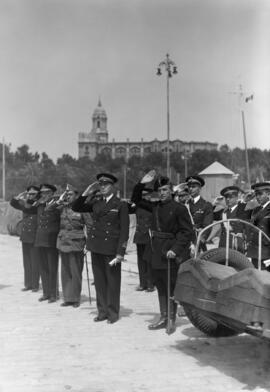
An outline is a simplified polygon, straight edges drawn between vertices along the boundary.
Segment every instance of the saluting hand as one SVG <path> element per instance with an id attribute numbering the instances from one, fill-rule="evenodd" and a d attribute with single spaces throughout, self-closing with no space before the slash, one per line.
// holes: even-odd
<path id="1" fill-rule="evenodd" d="M 85 190 L 82 195 L 83 196 L 88 196 L 92 194 L 97 187 L 98 181 L 95 181 L 95 182 L 89 185 Z"/>
<path id="2" fill-rule="evenodd" d="M 170 250 L 169 250 L 166 255 L 168 259 L 172 259 L 176 258 L 176 253 L 174 251 Z"/>
<path id="3" fill-rule="evenodd" d="M 147 174 L 144 174 L 146 175 L 142 178 L 141 183 L 143 184 L 152 182 L 155 179 L 156 175 L 156 171 L 154 170 L 149 171 Z"/>
<path id="4" fill-rule="evenodd" d="M 67 194 L 67 190 L 65 190 L 60 196 L 57 202 L 61 202 L 60 203 L 65 201 Z"/>
<path id="5" fill-rule="evenodd" d="M 27 193 L 27 191 L 25 191 L 16 196 L 16 199 L 19 200 L 24 200 Z"/>

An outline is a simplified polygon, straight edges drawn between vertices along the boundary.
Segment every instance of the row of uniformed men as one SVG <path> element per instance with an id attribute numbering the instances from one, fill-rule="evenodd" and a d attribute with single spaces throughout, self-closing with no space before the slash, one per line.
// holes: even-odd
<path id="1" fill-rule="evenodd" d="M 83 248 L 84 242 L 83 227 L 85 221 L 80 213 L 91 213 L 93 222 L 88 229 L 87 249 L 91 251 L 92 266 L 96 289 L 98 314 L 94 321 L 100 321 L 107 320 L 110 324 L 115 322 L 119 319 L 121 275 L 121 262 L 124 256 L 129 232 L 129 222 L 128 213 L 142 209 L 151 213 L 151 241 L 146 242 L 143 257 L 151 266 L 153 282 L 157 289 L 161 316 L 158 322 L 150 325 L 149 329 L 157 329 L 165 327 L 168 316 L 174 324 L 176 313 L 176 305 L 172 303 L 170 316 L 167 312 L 168 291 L 167 282 L 167 258 L 178 261 L 171 263 L 171 296 L 173 292 L 176 279 L 178 263 L 190 258 L 190 243 L 194 241 L 193 224 L 198 231 L 213 221 L 213 209 L 211 204 L 200 197 L 200 190 L 204 183 L 203 179 L 198 176 L 187 177 L 188 190 L 191 197 L 188 210 L 184 205 L 173 200 L 173 188 L 169 179 L 165 177 L 156 177 L 156 173 L 152 170 L 134 188 L 131 207 L 116 197 L 114 185 L 117 180 L 112 174 L 102 173 L 97 176 L 100 198 L 96 194 L 96 184 L 91 184 L 79 198 L 73 190 L 66 193 L 67 199 L 64 204 L 64 197 L 56 202 L 52 202 L 55 188 L 48 184 L 43 184 L 40 189 L 41 198 L 33 203 L 31 194 L 38 190 L 33 187 L 28 188 L 28 197 L 26 201 L 21 200 L 21 196 L 14 198 L 11 202 L 14 207 L 22 209 L 27 221 L 34 220 L 33 216 L 37 216 L 37 227 L 33 242 L 24 241 L 28 223 L 23 226 L 21 238 L 25 249 L 25 243 L 32 244 L 33 252 L 38 250 L 40 258 L 41 275 L 43 290 L 43 295 L 40 300 L 48 299 L 50 303 L 55 301 L 57 296 L 57 278 L 58 258 L 56 244 L 60 251 L 62 260 L 62 279 L 64 299 L 63 305 L 71 305 L 78 306 L 81 287 L 81 273 L 83 266 Z M 159 194 L 159 201 L 154 202 L 145 196 L 151 192 L 151 182 Z M 254 184 L 255 192 L 268 192 L 269 201 L 269 184 Z M 237 190 L 229 187 L 223 190 L 226 200 Z M 74 222 L 77 228 L 77 235 L 68 232 L 74 229 Z M 77 292 L 74 288 L 74 276 L 78 277 L 76 281 Z M 26 289 L 31 288 L 35 290 L 33 283 L 28 287 L 26 282 Z M 69 296 L 69 292 L 77 295 Z"/>

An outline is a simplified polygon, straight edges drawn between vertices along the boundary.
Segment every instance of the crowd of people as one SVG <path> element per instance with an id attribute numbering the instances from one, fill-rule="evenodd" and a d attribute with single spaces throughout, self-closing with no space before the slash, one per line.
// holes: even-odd
<path id="1" fill-rule="evenodd" d="M 201 189 L 205 184 L 203 178 L 196 175 L 187 177 L 185 183 L 174 186 L 168 177 L 160 176 L 153 170 L 148 173 L 135 185 L 130 201 L 124 201 L 117 197 L 116 187 L 117 179 L 112 173 L 99 173 L 96 177 L 96 181 L 81 194 L 69 184 L 66 189 L 60 196 L 56 196 L 56 186 L 49 184 L 31 185 L 22 193 L 12 199 L 9 204 L 23 212 L 23 216 L 20 237 L 22 244 L 24 275 L 24 291 L 38 291 L 41 277 L 43 294 L 38 301 L 56 302 L 59 297 L 58 276 L 58 266 L 59 254 L 61 259 L 61 280 L 63 300 L 61 306 L 72 306 L 76 309 L 80 304 L 85 251 L 90 251 L 96 296 L 97 315 L 93 321 L 98 322 L 106 320 L 110 324 L 117 322 L 120 315 L 121 265 L 125 255 L 129 236 L 129 214 L 136 214 L 136 228 L 134 239 L 136 245 L 139 279 L 139 284 L 136 290 L 150 292 L 157 291 L 160 310 L 159 320 L 147 326 L 151 330 L 166 328 L 169 319 L 172 330 L 175 326 L 177 304 L 172 300 L 179 265 L 190 258 L 194 253 L 197 237 L 200 232 L 200 251 L 204 252 L 218 235 L 218 246 L 224 247 L 229 238 L 229 247 L 246 254 L 254 265 L 268 270 L 270 262 L 270 243 L 266 236 L 270 237 L 270 182 L 255 183 L 251 187 L 253 192 L 245 195 L 238 186 L 229 186 L 222 188 L 214 206 L 202 198 Z M 261 229 L 266 235 L 259 241 L 257 233 L 245 229 L 243 221 L 249 222 Z M 253 197 L 255 201 L 253 208 L 248 208 L 248 201 Z M 220 221 L 219 225 L 203 230 L 215 221 Z M 261 257 L 257 254 L 259 245 L 261 249 Z"/>

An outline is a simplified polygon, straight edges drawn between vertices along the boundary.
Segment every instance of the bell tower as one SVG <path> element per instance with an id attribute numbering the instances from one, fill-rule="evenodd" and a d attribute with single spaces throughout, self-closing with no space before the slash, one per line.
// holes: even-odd
<path id="1" fill-rule="evenodd" d="M 107 143 L 108 141 L 107 119 L 107 116 L 105 111 L 103 107 L 102 108 L 101 100 L 99 99 L 97 107 L 94 111 L 92 117 L 92 128 L 91 133 L 93 137 L 97 143 Z"/>

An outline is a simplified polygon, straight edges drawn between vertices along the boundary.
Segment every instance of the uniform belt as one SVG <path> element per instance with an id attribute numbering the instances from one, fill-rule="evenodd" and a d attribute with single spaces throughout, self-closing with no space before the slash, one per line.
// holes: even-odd
<path id="1" fill-rule="evenodd" d="M 152 238 L 153 237 L 163 239 L 174 239 L 175 237 L 176 236 L 172 233 L 170 233 L 155 231 L 151 231 Z"/>

